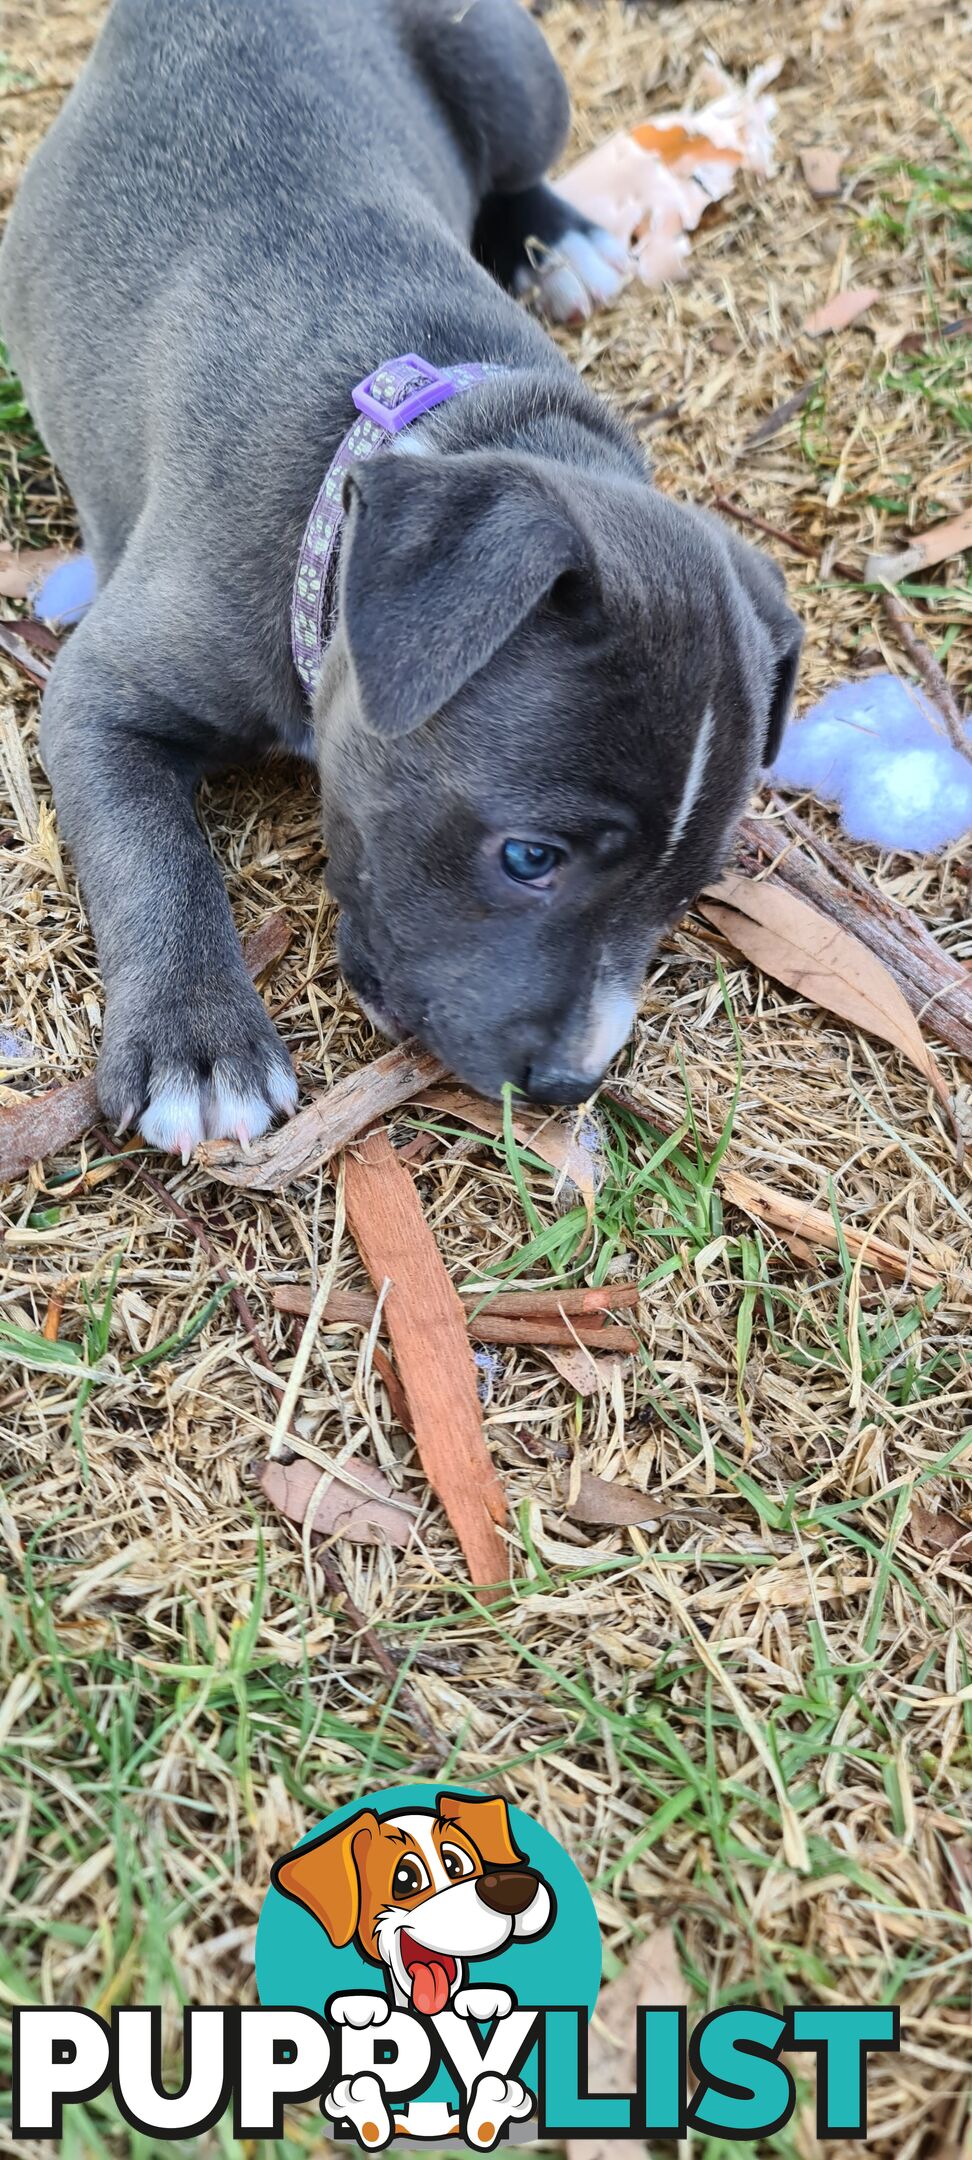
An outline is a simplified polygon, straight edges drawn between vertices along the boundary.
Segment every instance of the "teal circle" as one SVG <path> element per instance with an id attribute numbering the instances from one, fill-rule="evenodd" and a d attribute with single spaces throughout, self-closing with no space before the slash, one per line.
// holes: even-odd
<path id="1" fill-rule="evenodd" d="M 511 1830 L 517 1846 L 555 1894 L 556 1914 L 545 1935 L 512 1943 L 497 1955 L 469 1962 L 469 1984 L 498 1984 L 511 1989 L 520 2005 L 547 2008 L 584 2006 L 589 2020 L 596 2003 L 601 1975 L 600 1929 L 591 1893 L 573 1860 L 551 1834 L 514 1805 L 509 1808 Z M 382 1969 L 362 1956 L 355 1944 L 336 1949 L 322 1927 L 307 1910 L 271 1885 L 262 1905 L 255 1945 L 257 1991 L 262 2006 L 296 2006 L 322 2013 L 331 1995 L 351 1991 L 383 1991 Z M 475 1800 L 489 1796 L 451 1782 L 447 1787 L 430 1784 L 397 1785 L 346 1804 L 313 1827 L 300 1842 L 305 1845 L 367 1808 L 382 1816 L 412 1810 L 434 1810 L 438 1791 L 457 1792 Z M 440 2071 L 424 2097 L 437 2099 L 452 2091 L 448 2074 Z M 520 2073 L 535 2090 L 536 2051 Z"/>

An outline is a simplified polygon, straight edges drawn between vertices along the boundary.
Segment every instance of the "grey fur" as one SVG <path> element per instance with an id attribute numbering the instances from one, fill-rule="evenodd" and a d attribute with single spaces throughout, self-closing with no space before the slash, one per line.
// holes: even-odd
<path id="1" fill-rule="evenodd" d="M 599 1007 L 632 999 L 659 931 L 717 868 L 761 761 L 774 751 L 792 692 L 800 640 L 776 570 L 703 514 L 678 507 L 652 490 L 636 443 L 540 329 L 474 258 L 470 239 L 485 204 L 495 243 L 506 195 L 534 189 L 567 135 L 567 93 L 538 28 L 514 0 L 116 0 L 90 61 L 26 175 L 0 257 L 0 319 L 39 426 L 72 491 L 99 577 L 99 599 L 56 663 L 44 701 L 43 751 L 94 927 L 108 995 L 98 1089 L 110 1119 L 142 1115 L 151 1136 L 171 1145 L 238 1124 L 252 1131 L 293 1097 L 287 1056 L 247 979 L 222 884 L 192 808 L 199 775 L 283 743 L 311 755 L 315 746 L 289 650 L 290 591 L 305 519 L 349 415 L 349 387 L 387 356 L 413 349 L 441 364 L 479 357 L 509 370 L 437 412 L 356 480 L 342 553 L 340 614 L 313 711 L 332 887 L 343 908 L 340 948 L 349 982 L 390 1027 L 418 1031 L 468 1082 L 495 1093 L 506 1079 L 557 1100 L 586 1093 L 605 1062 Z M 570 851 L 548 892 L 515 885 L 499 867 L 503 836 L 549 839 Z M 715 718 L 699 794 L 677 848 L 666 852 L 707 708 Z"/>

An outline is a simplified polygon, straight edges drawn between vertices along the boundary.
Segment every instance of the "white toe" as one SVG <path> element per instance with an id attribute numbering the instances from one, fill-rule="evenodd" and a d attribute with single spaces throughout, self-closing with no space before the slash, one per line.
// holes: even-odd
<path id="1" fill-rule="evenodd" d="M 537 273 L 535 284 L 539 291 L 543 309 L 551 320 L 564 323 L 588 319 L 592 311 L 591 297 L 583 281 L 558 250 Z"/>
<path id="2" fill-rule="evenodd" d="M 568 232 L 561 243 L 560 251 L 567 263 L 584 286 L 595 304 L 604 304 L 615 298 L 621 289 L 625 275 L 625 265 L 612 262 L 606 249 L 611 236 L 599 234 L 588 236 L 579 232 Z"/>
<path id="3" fill-rule="evenodd" d="M 296 1078 L 290 1065 L 281 1061 L 270 1066 L 267 1083 L 269 1096 L 275 1111 L 290 1117 L 293 1113 L 297 1105 L 298 1089 Z"/>
<path id="4" fill-rule="evenodd" d="M 200 1088 L 188 1073 L 170 1073 L 160 1085 L 154 1087 L 147 1107 L 141 1118 L 141 1135 L 149 1145 L 168 1152 L 179 1152 L 185 1161 L 206 1134 Z"/>
<path id="5" fill-rule="evenodd" d="M 235 1136 L 245 1142 L 259 1137 L 268 1129 L 274 1113 L 272 1105 L 263 1094 L 238 1088 L 216 1067 L 206 1092 L 206 1137 L 212 1139 Z"/>

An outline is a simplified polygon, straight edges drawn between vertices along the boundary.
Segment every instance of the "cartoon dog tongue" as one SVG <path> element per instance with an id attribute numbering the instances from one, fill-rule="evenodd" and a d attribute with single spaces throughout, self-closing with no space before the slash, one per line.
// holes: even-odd
<path id="1" fill-rule="evenodd" d="M 427 1959 L 413 1963 L 410 1973 L 412 2000 L 415 2010 L 423 2016 L 435 2016 L 445 2008 L 448 2000 L 449 1980 L 445 1964 L 430 1955 Z"/>

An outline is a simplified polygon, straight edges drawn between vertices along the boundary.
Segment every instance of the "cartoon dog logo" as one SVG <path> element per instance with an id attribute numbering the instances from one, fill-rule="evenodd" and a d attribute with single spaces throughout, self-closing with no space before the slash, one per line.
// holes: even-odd
<path id="1" fill-rule="evenodd" d="M 461 2017 L 489 2023 L 510 2014 L 516 2000 L 508 1988 L 467 1983 L 468 1965 L 496 1955 L 516 1940 L 536 1940 L 550 1929 L 557 1912 L 553 1892 L 515 1844 L 505 1800 L 439 1792 L 435 1808 L 380 1816 L 368 1808 L 279 1859 L 271 1872 L 275 1888 L 311 1912 L 338 1949 L 351 1944 L 384 1974 L 385 1995 L 359 1993 L 332 1997 L 327 2010 L 332 2021 L 360 2027 L 385 2021 L 393 2007 L 433 2019 L 448 2008 Z M 416 2103 L 390 2123 L 378 2079 L 363 2075 L 341 2080 L 325 2101 L 330 2115 L 352 2122 L 363 2144 L 381 2145 L 392 2132 L 427 2136 L 455 2133 L 459 2121 L 437 2103 Z M 470 2143 L 494 2145 L 506 2124 L 532 2112 L 532 2097 L 516 2079 L 500 2079 L 494 2074 L 476 2081 L 487 2090 L 472 2093 L 463 2126 Z"/>

